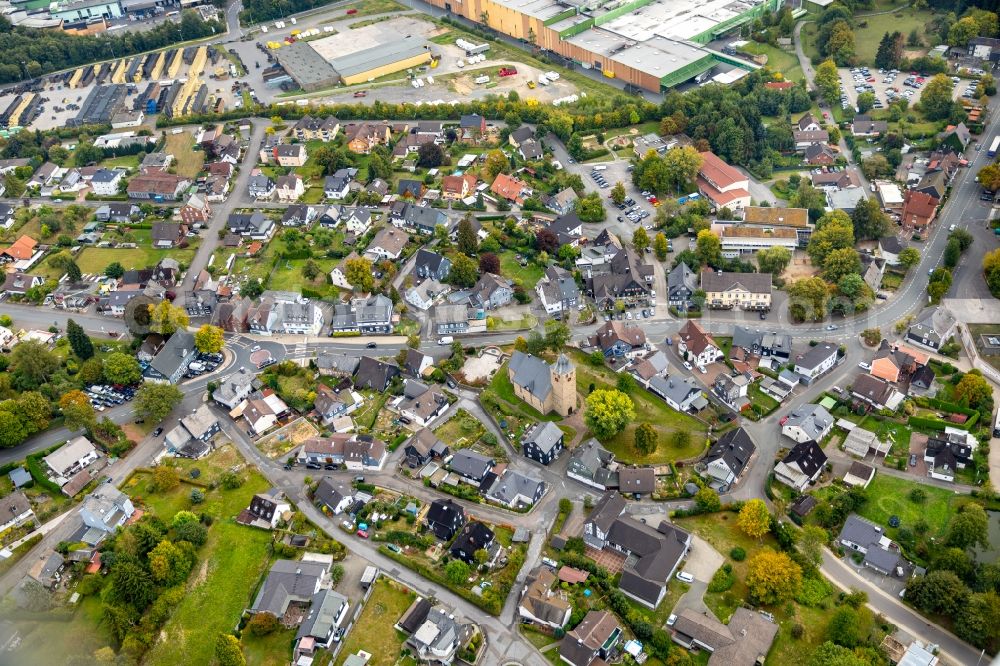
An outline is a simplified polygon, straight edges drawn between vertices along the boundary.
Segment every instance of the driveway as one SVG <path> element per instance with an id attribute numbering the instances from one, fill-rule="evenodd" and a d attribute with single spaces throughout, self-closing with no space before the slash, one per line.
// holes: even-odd
<path id="1" fill-rule="evenodd" d="M 704 602 L 704 596 L 707 586 L 716 571 L 724 562 L 725 558 L 704 540 L 697 536 L 692 535 L 692 545 L 683 570 L 692 575 L 696 579 L 690 585 L 688 590 L 678 601 L 673 611 L 675 615 L 682 610 L 687 609 L 715 617 Z"/>

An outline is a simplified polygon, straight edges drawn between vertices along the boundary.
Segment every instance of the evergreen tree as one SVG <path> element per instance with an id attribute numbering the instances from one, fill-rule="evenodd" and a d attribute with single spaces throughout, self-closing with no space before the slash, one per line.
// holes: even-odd
<path id="1" fill-rule="evenodd" d="M 68 278 L 71 283 L 76 283 L 82 280 L 82 274 L 79 267 L 75 261 L 71 261 L 67 263 L 66 268 Z"/>
<path id="2" fill-rule="evenodd" d="M 76 323 L 73 319 L 69 319 L 67 323 L 67 336 L 74 353 L 82 360 L 86 360 L 94 357 L 94 349 L 91 341 L 81 326 Z"/>

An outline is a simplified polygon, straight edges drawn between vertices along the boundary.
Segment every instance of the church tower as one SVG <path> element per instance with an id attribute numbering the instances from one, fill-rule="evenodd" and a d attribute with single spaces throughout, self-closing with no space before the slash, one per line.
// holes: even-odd
<path id="1" fill-rule="evenodd" d="M 565 354 L 560 354 L 555 364 L 551 369 L 552 399 L 552 410 L 563 416 L 568 416 L 576 412 L 577 400 L 577 392 L 575 367 Z"/>

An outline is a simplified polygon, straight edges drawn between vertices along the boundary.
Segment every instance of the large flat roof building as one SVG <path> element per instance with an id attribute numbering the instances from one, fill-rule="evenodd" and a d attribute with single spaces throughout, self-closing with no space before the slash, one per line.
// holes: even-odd
<path id="1" fill-rule="evenodd" d="M 420 65 L 431 60 L 431 53 L 427 43 L 420 38 L 409 36 L 400 40 L 372 47 L 331 60 L 330 64 L 345 85 L 360 83 Z"/>
<path id="2" fill-rule="evenodd" d="M 297 42 L 274 51 L 278 62 L 304 91 L 313 91 L 334 86 L 339 82 L 338 74 L 331 64 L 318 53 L 306 42 Z"/>
<path id="3" fill-rule="evenodd" d="M 599 0 L 482 0 L 475 3 L 455 3 L 450 0 L 428 0 L 431 4 L 479 23 L 487 16 L 489 27 L 519 39 L 532 41 L 538 46 L 647 90 L 658 92 L 691 79 L 721 62 L 746 69 L 757 68 L 752 64 L 714 51 L 703 46 L 725 33 L 768 12 L 778 10 L 779 0 L 636 0 L 627 3 Z"/>

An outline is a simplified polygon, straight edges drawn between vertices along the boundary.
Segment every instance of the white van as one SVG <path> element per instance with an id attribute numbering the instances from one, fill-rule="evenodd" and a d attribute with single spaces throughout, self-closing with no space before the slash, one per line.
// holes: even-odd
<path id="1" fill-rule="evenodd" d="M 438 345 L 451 345 L 454 341 L 454 336 L 444 336 L 438 339 Z"/>
<path id="2" fill-rule="evenodd" d="M 677 579 L 687 583 L 691 583 L 695 580 L 692 575 L 684 571 L 679 571 L 676 575 Z"/>

